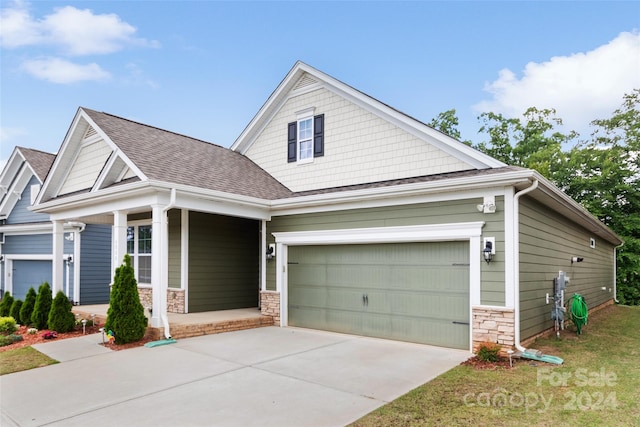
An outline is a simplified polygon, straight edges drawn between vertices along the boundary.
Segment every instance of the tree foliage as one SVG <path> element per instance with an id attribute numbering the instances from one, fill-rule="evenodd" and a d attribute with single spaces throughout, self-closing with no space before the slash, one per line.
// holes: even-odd
<path id="1" fill-rule="evenodd" d="M 55 298 L 54 297 L 48 317 L 48 326 L 49 328 L 58 332 L 68 332 L 73 330 L 75 325 L 75 318 L 72 312 L 72 305 L 67 296 L 62 291 L 58 291 Z"/>
<path id="2" fill-rule="evenodd" d="M 52 302 L 52 292 L 49 283 L 44 281 L 39 288 L 31 318 L 31 322 L 36 329 L 46 329 L 48 324 L 48 317 Z"/>
<path id="3" fill-rule="evenodd" d="M 9 291 L 5 291 L 1 302 L 0 303 L 0 317 L 6 317 L 10 316 L 10 313 L 11 307 L 14 301 L 14 299 Z"/>
<path id="4" fill-rule="evenodd" d="M 124 263 L 116 269 L 113 286 L 111 291 L 110 300 L 110 305 L 107 312 L 107 319 L 104 326 L 105 331 L 113 331 L 116 344 L 122 344 L 137 341 L 143 338 L 146 331 L 147 323 L 147 319 L 144 315 L 144 309 L 140 301 L 137 287 L 137 283 L 129 254 L 125 254 Z"/>
<path id="5" fill-rule="evenodd" d="M 624 244 L 617 252 L 617 279 L 618 299 L 625 304 L 640 305 L 640 90 L 636 89 L 624 96 L 622 106 L 613 112 L 612 118 L 593 120 L 592 125 L 595 129 L 588 140 L 579 141 L 577 132 L 561 133 L 555 129 L 563 123 L 554 109 L 529 108 L 521 118 L 508 118 L 500 114 L 489 112 L 480 115 L 481 125 L 480 132 L 488 135 L 488 140 L 472 145 L 477 149 L 509 165 L 534 169 L 553 182 L 563 191 L 583 206 L 624 240 Z M 430 125 L 459 139 L 455 110 L 449 110 L 431 121 Z"/>
<path id="6" fill-rule="evenodd" d="M 23 323 L 21 320 L 20 313 L 23 302 L 23 301 L 18 299 L 13 301 L 13 303 L 10 310 L 10 317 L 13 317 L 16 321 L 17 322 L 21 324 Z"/>
<path id="7" fill-rule="evenodd" d="M 37 296 L 35 289 L 32 287 L 30 287 L 25 297 L 25 300 L 20 310 L 20 318 L 22 323 L 27 326 L 32 324 L 31 317 L 32 319 L 32 314 L 34 309 Z"/>

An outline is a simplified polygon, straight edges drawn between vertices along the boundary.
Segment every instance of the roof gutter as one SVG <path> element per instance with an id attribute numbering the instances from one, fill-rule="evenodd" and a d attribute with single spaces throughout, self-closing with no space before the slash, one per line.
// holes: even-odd
<path id="1" fill-rule="evenodd" d="M 539 180 L 534 178 L 532 185 L 527 188 L 520 191 L 514 196 L 513 203 L 513 214 L 514 234 L 513 238 L 514 244 L 514 264 L 513 268 L 514 274 L 514 321 L 514 338 L 515 346 L 519 351 L 524 353 L 526 350 L 520 343 L 520 273 L 519 264 L 520 260 L 519 241 L 519 201 L 521 197 L 537 189 L 539 184 Z"/>

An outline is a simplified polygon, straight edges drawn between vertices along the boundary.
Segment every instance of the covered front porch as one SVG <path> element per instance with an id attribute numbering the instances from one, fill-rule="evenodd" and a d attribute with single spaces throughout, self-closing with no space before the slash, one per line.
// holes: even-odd
<path id="1" fill-rule="evenodd" d="M 255 328 L 274 325 L 274 320 L 272 316 L 262 315 L 260 309 L 256 307 L 239 309 L 212 311 L 184 314 L 167 312 L 168 321 L 172 338 L 177 339 Z M 105 323 L 109 304 L 101 304 L 99 305 L 86 305 L 73 307 L 73 312 L 78 318 L 90 320 L 95 319 L 96 324 L 101 325 Z M 165 337 L 164 327 L 153 327 L 150 320 L 146 334 L 153 339 L 160 339 Z"/>

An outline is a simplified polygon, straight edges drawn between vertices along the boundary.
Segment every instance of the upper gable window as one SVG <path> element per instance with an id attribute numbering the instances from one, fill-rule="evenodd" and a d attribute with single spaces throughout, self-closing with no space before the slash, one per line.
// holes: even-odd
<path id="1" fill-rule="evenodd" d="M 308 163 L 313 161 L 313 157 L 319 157 L 324 155 L 324 115 L 313 115 L 314 109 L 308 109 L 297 113 L 297 121 L 288 124 L 288 162 Z"/>

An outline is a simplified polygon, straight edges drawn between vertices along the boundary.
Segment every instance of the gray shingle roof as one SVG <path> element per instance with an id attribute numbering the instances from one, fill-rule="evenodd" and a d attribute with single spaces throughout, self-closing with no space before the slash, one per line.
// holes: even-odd
<path id="1" fill-rule="evenodd" d="M 101 112 L 82 108 L 96 124 L 149 179 L 186 185 L 229 193 L 272 200 L 291 196 L 290 190 L 245 156 L 220 146 Z"/>
<path id="2" fill-rule="evenodd" d="M 53 154 L 37 150 L 27 148 L 23 147 L 17 147 L 25 158 L 27 162 L 31 165 L 38 178 L 43 183 L 54 161 L 56 156 Z"/>

